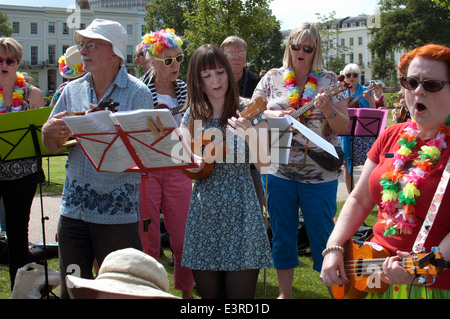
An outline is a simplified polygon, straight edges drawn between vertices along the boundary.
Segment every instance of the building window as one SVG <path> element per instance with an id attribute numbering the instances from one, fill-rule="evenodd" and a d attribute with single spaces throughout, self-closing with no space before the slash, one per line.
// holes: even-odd
<path id="1" fill-rule="evenodd" d="M 129 45 L 127 47 L 127 56 L 126 61 L 127 59 L 126 63 L 133 63 L 133 59 L 134 47 Z"/>
<path id="2" fill-rule="evenodd" d="M 14 31 L 12 32 L 15 34 L 19 34 L 20 32 L 20 23 L 18 22 L 12 22 L 12 27 Z"/>
<path id="3" fill-rule="evenodd" d="M 48 33 L 50 34 L 54 34 L 55 32 L 55 22 L 49 22 L 48 25 Z"/>
<path id="4" fill-rule="evenodd" d="M 128 36 L 132 36 L 133 34 L 133 25 L 129 24 L 127 24 L 127 29 L 126 27 L 127 34 Z"/>
<path id="5" fill-rule="evenodd" d="M 358 45 L 361 46 L 363 45 L 363 38 L 362 37 L 358 37 Z"/>
<path id="6" fill-rule="evenodd" d="M 357 27 L 356 22 L 352 22 L 351 25 L 351 27 L 356 27 L 356 25 Z"/>
<path id="7" fill-rule="evenodd" d="M 345 39 L 341 39 L 341 46 L 345 46 Z"/>
<path id="8" fill-rule="evenodd" d="M 365 26 L 366 25 L 365 21 L 361 21 L 360 24 L 360 26 Z"/>
<path id="9" fill-rule="evenodd" d="M 68 35 L 69 34 L 69 30 L 68 26 L 66 22 L 63 22 L 63 33 L 64 35 Z"/>
<path id="10" fill-rule="evenodd" d="M 363 54 L 359 53 L 361 54 L 358 54 L 358 63 L 361 65 L 363 65 Z"/>
<path id="11" fill-rule="evenodd" d="M 63 56 L 66 52 L 66 50 L 71 46 L 67 45 L 64 45 L 62 48 L 62 54 Z"/>
<path id="12" fill-rule="evenodd" d="M 349 63 L 354 63 L 354 55 L 352 52 L 349 56 Z"/>
<path id="13" fill-rule="evenodd" d="M 353 46 L 354 44 L 354 38 L 350 38 L 349 41 L 350 39 L 350 44 L 348 45 Z"/>
<path id="14" fill-rule="evenodd" d="M 38 47 L 36 46 L 31 46 L 30 49 L 30 64 L 35 66 L 38 65 Z"/>
<path id="15" fill-rule="evenodd" d="M 48 62 L 50 65 L 55 64 L 56 64 L 56 46 L 54 45 L 49 45 L 48 48 Z"/>
<path id="16" fill-rule="evenodd" d="M 31 26 L 31 34 L 33 35 L 37 35 L 38 33 L 38 25 L 37 23 L 33 23 L 32 21 Z"/>

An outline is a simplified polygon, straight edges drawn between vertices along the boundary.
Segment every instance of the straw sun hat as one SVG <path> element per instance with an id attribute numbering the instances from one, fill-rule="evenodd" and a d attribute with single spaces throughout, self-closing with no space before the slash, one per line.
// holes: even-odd
<path id="1" fill-rule="evenodd" d="M 155 299 L 162 298 L 177 299 L 179 298 L 169 293 L 169 283 L 166 272 L 163 266 L 152 257 L 138 250 L 131 248 L 127 248 L 110 253 L 104 260 L 100 268 L 98 276 L 93 280 L 81 278 L 71 275 L 66 276 L 66 282 L 70 297 L 76 299 L 101 298 L 144 298 Z"/>

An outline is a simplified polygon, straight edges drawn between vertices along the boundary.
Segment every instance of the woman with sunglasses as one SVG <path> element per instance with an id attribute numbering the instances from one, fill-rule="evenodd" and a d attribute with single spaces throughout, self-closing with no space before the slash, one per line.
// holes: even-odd
<path id="1" fill-rule="evenodd" d="M 299 217 L 299 209 L 301 209 L 311 247 L 315 270 L 320 272 L 322 260 L 321 253 L 334 226 L 333 218 L 336 213 L 336 207 L 339 172 L 326 170 L 308 156 L 304 166 L 305 154 L 299 147 L 305 147 L 307 141 L 302 134 L 294 134 L 289 156 L 289 164 L 272 167 L 268 175 L 263 176 L 264 189 L 267 189 L 267 205 L 273 237 L 273 258 L 278 277 L 280 298 L 292 298 L 292 287 L 295 267 L 299 265 L 297 244 Z M 307 127 L 335 146 L 339 145 L 339 134 L 345 131 L 349 123 L 346 98 L 342 93 L 330 98 L 322 92 L 338 82 L 337 75 L 322 68 L 322 56 L 320 35 L 315 25 L 305 22 L 291 32 L 281 68 L 269 70 L 255 89 L 253 98 L 260 96 L 268 101 L 266 115 L 274 117 L 285 116 L 302 105 L 314 100 L 314 108 L 304 114 L 304 122 Z M 309 146 L 316 147 L 309 140 Z"/>
<path id="2" fill-rule="evenodd" d="M 351 173 L 352 167 L 363 165 L 366 159 L 366 155 L 375 141 L 375 137 L 353 137 L 353 143 L 350 136 L 341 136 L 341 146 L 344 152 L 344 178 L 348 192 L 349 194 L 354 187 L 354 180 L 351 179 Z M 342 73 L 345 77 L 345 82 L 352 86 L 344 92 L 349 100 L 349 108 L 376 108 L 375 100 L 371 93 L 365 87 L 360 84 L 360 70 L 357 64 L 350 63 L 352 64 L 347 64 Z"/>
<path id="3" fill-rule="evenodd" d="M 329 286 L 340 285 L 348 281 L 351 275 L 345 271 L 343 257 L 344 247 L 375 206 L 378 210 L 378 220 L 374 226 L 371 242 L 387 249 L 391 256 L 386 258 L 375 273 L 381 280 L 389 285 L 384 292 L 367 295 L 374 298 L 450 298 L 450 271 L 445 270 L 432 281 L 424 285 L 424 279 L 414 275 L 414 270 L 401 265 L 400 259 L 409 256 L 410 252 L 431 252 L 433 247 L 438 247 L 444 260 L 450 260 L 450 187 L 440 183 L 449 179 L 442 175 L 449 173 L 450 139 L 450 48 L 441 45 L 429 44 L 406 53 L 401 57 L 398 68 L 401 84 L 405 89 L 405 100 L 413 120 L 389 126 L 378 138 L 369 153 L 358 184 L 347 200 L 341 212 L 334 230 L 327 244 L 321 276 L 323 283 Z"/>
<path id="4" fill-rule="evenodd" d="M 181 170 L 166 170 L 153 172 L 148 176 L 143 175 L 140 187 L 140 214 L 142 219 L 150 218 L 151 222 L 148 228 L 148 242 L 150 255 L 159 260 L 161 244 L 160 233 L 160 210 L 164 216 L 164 224 L 170 236 L 170 241 L 174 259 L 174 268 L 175 288 L 182 291 L 183 298 L 193 298 L 192 291 L 194 281 L 191 270 L 181 266 L 181 261 L 186 221 L 192 189 L 192 182 Z M 147 85 L 151 92 L 154 105 L 164 105 L 171 109 L 175 119 L 179 125 L 181 121 L 183 108 L 187 93 L 186 83 L 178 78 L 181 63 L 184 57 L 182 48 L 183 40 L 175 34 L 175 30 L 167 28 L 159 31 L 151 32 L 143 36 L 143 47 L 151 66 L 149 73 Z M 141 231 L 141 239 L 146 241 L 146 237 Z"/>
<path id="5" fill-rule="evenodd" d="M 39 172 L 41 168 L 37 167 L 36 159 L 24 159 L 0 163 L 0 197 L 4 202 L 9 254 L 9 268 L 11 284 L 11 289 L 13 289 L 17 270 L 28 262 L 28 225 L 31 207 L 39 178 Z M 23 48 L 15 39 L 8 37 L 0 37 L 0 114 L 30 110 L 45 106 L 42 92 L 37 88 L 26 82 L 22 74 L 17 71 L 23 55 Z"/>

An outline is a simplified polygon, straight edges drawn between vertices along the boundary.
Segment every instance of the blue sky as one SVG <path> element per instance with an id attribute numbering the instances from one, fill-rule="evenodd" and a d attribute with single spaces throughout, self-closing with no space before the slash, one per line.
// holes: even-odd
<path id="1" fill-rule="evenodd" d="M 314 6 L 309 5 L 305 5 L 305 1 L 287 0 L 273 0 L 270 4 L 273 13 L 281 23 L 281 30 L 291 29 L 303 22 L 317 22 L 315 13 L 319 12 L 323 16 L 329 15 L 332 11 L 336 11 L 336 18 L 342 18 L 348 16 L 356 16 L 362 14 L 366 14 L 370 15 L 374 14 L 376 9 L 378 0 L 314 0 Z M 76 1 L 72 0 L 21 0 L 19 5 L 30 6 L 68 7 L 75 5 Z M 12 0 L 0 0 L 0 4 L 11 4 Z"/>

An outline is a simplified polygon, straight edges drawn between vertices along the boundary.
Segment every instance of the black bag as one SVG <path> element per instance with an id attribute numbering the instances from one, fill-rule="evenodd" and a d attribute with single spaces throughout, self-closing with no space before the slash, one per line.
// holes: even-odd
<path id="1" fill-rule="evenodd" d="M 343 164 L 344 160 L 344 153 L 341 147 L 339 146 L 335 146 L 335 149 L 337 154 L 339 158 L 337 158 L 327 152 L 323 151 L 310 151 L 308 152 L 308 156 L 312 159 L 318 164 L 325 169 L 329 171 L 335 171 L 339 169 Z"/>

